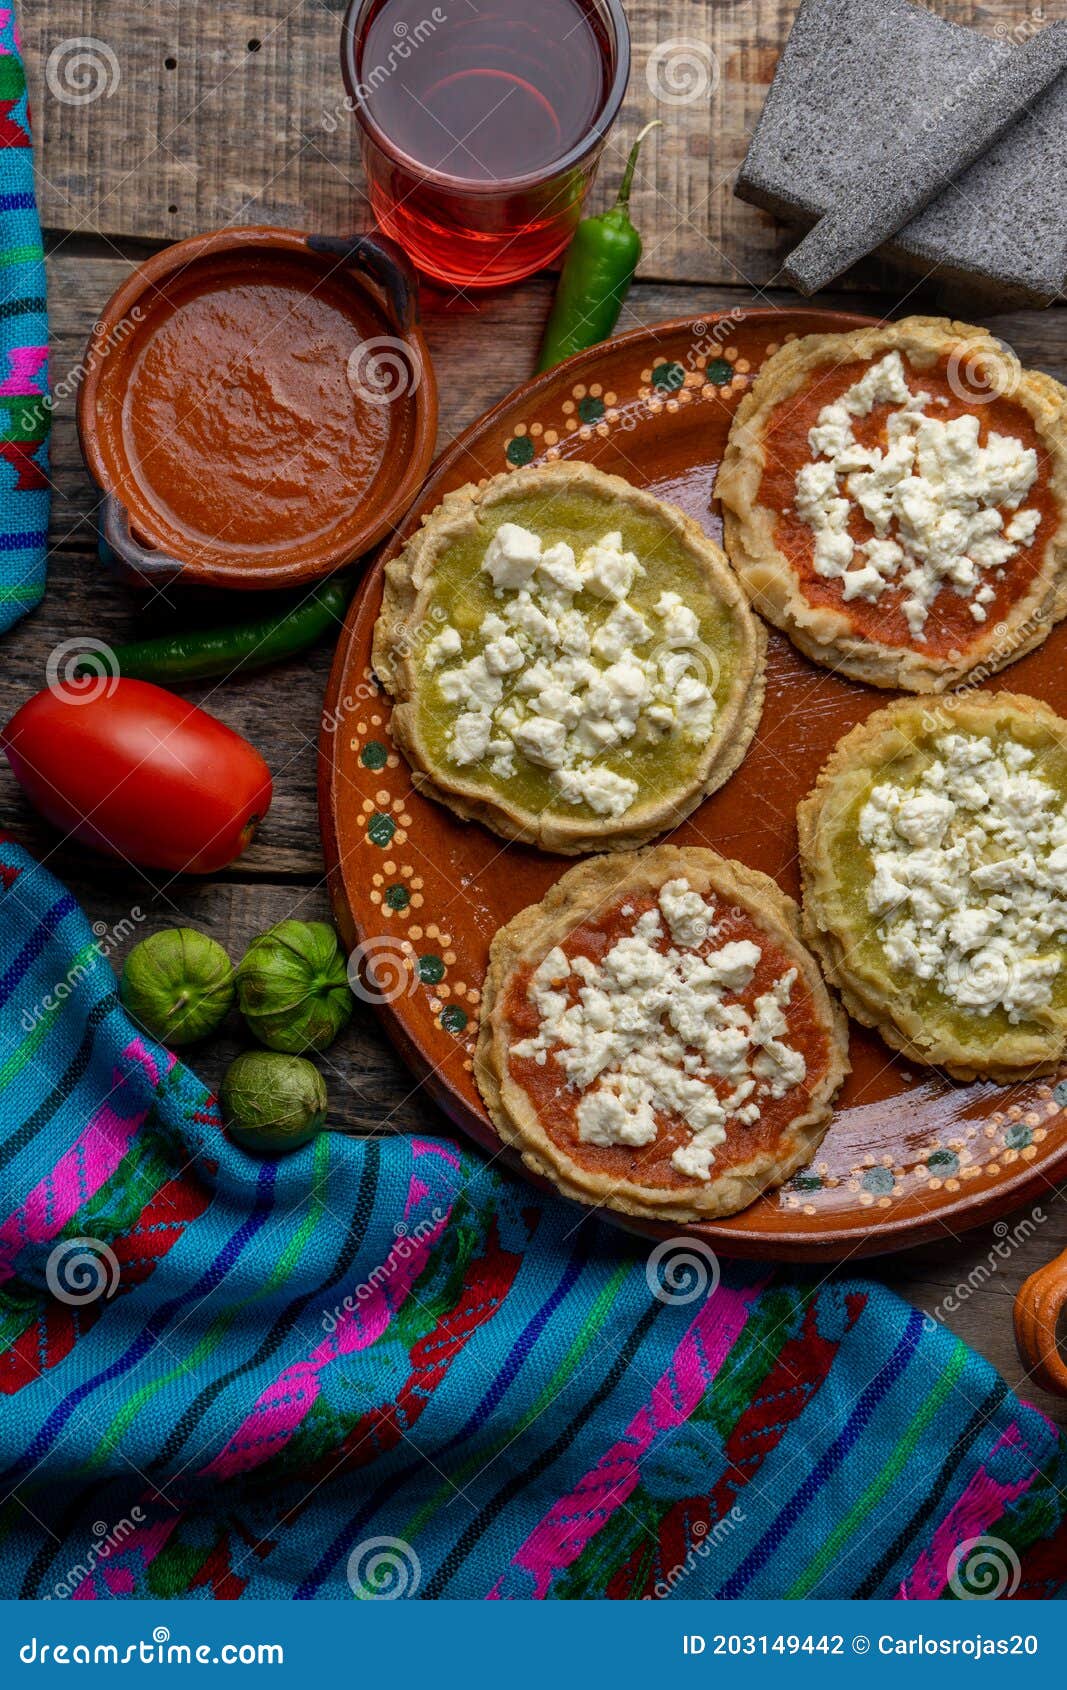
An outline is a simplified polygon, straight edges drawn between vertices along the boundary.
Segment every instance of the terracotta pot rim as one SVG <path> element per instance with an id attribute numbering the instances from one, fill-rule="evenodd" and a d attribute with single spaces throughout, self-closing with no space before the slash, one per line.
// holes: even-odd
<path id="1" fill-rule="evenodd" d="M 333 272 L 371 304 L 391 333 L 409 344 L 420 372 L 419 384 L 399 401 L 411 411 L 413 442 L 398 478 L 390 485 L 394 470 L 388 459 L 373 482 L 353 502 L 353 523 L 339 537 L 336 528 L 324 537 L 312 556 L 313 541 L 297 542 L 302 555 L 292 562 L 259 563 L 204 559 L 175 547 L 160 557 L 176 556 L 181 584 L 259 591 L 290 588 L 317 581 L 357 561 L 383 540 L 403 517 L 422 483 L 433 456 L 437 422 L 437 383 L 426 342 L 417 321 L 405 328 L 398 324 L 382 289 L 338 257 Z M 242 252 L 289 254 L 321 265 L 324 255 L 313 250 L 310 233 L 256 225 L 206 232 L 172 244 L 141 262 L 114 292 L 95 322 L 85 360 L 85 374 L 77 396 L 76 419 L 82 457 L 96 486 L 138 527 L 137 512 L 119 496 L 107 457 L 101 448 L 96 412 L 106 358 L 92 356 L 93 347 L 107 344 L 145 295 L 205 258 Z M 369 506 L 368 513 L 359 523 L 354 518 Z M 381 493 L 371 505 L 369 495 Z"/>

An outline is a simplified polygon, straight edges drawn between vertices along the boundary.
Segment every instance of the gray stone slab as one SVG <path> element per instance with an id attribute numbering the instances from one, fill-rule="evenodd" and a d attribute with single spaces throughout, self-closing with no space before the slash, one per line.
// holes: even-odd
<path id="1" fill-rule="evenodd" d="M 883 254 L 922 272 L 936 271 L 944 280 L 974 287 L 985 303 L 1046 305 L 1063 297 L 1067 275 L 1067 76 L 1062 76 L 1035 106 L 1032 112 L 975 162 L 965 174 L 886 244 Z"/>
<path id="2" fill-rule="evenodd" d="M 967 284 L 1003 302 L 1045 303 L 1059 295 L 1067 269 L 1067 74 L 1046 85 L 1064 45 L 1064 29 L 1041 30 L 1030 40 L 996 39 L 945 21 L 906 0 L 803 0 L 736 186 L 738 194 L 787 220 L 813 224 L 835 212 L 838 216 L 798 266 L 798 284 L 823 285 L 831 236 L 844 240 L 846 265 L 871 247 L 870 231 L 901 207 L 902 222 L 880 253 Z M 939 191 L 931 175 L 940 149 L 942 175 L 955 178 Z M 1012 126 L 1009 112 L 1016 99 L 1030 108 Z M 975 134 L 993 139 L 975 159 Z"/>
<path id="3" fill-rule="evenodd" d="M 873 163 L 859 160 L 840 203 L 827 212 L 788 258 L 783 275 L 800 291 L 809 296 L 828 284 L 907 225 L 1027 112 L 1067 67 L 1067 24 L 1055 24 L 1041 31 L 1020 48 L 998 55 L 991 70 L 982 72 L 981 85 L 940 113 L 930 114 L 918 130 L 905 131 L 891 169 L 881 153 Z"/>

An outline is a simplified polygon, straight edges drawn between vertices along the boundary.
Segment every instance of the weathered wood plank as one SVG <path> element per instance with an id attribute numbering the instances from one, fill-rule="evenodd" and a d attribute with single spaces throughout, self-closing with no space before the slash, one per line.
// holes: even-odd
<path id="1" fill-rule="evenodd" d="M 169 240 L 229 222 L 266 222 L 338 234 L 369 220 L 354 124 L 344 109 L 338 50 L 343 0 L 294 6 L 286 0 L 181 0 L 181 5 L 122 5 L 113 0 L 54 0 L 26 8 L 23 16 L 37 127 L 43 215 L 49 228 Z M 633 196 L 634 215 L 646 238 L 644 277 L 764 286 L 775 274 L 792 239 L 763 214 L 733 198 L 732 182 L 760 110 L 795 8 L 795 0 L 737 0 L 725 5 L 695 5 L 692 0 L 627 0 L 633 43 L 633 69 L 624 113 L 606 153 L 597 204 L 613 192 L 629 142 L 640 125 L 657 115 L 666 125 L 649 146 Z M 1002 31 L 1033 16 L 1028 0 L 942 0 L 935 9 L 957 21 Z M 1046 0 L 1043 17 L 1067 17 L 1067 0 Z M 69 100 L 96 85 L 101 92 L 83 105 Z M 93 59 L 79 74 L 74 62 L 79 52 Z M 870 282 L 879 273 L 868 266 L 858 279 Z"/>

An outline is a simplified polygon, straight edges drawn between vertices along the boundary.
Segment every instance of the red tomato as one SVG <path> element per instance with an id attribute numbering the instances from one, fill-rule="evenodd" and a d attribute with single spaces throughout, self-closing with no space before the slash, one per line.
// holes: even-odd
<path id="1" fill-rule="evenodd" d="M 135 679 L 117 678 L 92 698 L 66 694 L 59 688 L 40 691 L 15 713 L 0 738 L 13 772 L 34 807 L 57 828 L 96 849 L 148 867 L 207 875 L 223 868 L 245 850 L 272 801 L 272 780 L 265 762 L 247 741 L 215 718 L 163 688 Z"/>

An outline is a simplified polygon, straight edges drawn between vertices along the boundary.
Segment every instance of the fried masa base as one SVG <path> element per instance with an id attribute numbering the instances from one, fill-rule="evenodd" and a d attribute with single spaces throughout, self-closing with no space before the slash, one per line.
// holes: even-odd
<path id="1" fill-rule="evenodd" d="M 911 317 L 896 323 L 836 334 L 816 334 L 788 343 L 767 360 L 736 413 L 714 490 L 723 508 L 725 549 L 753 605 L 810 658 L 845 675 L 879 687 L 939 693 L 976 669 L 991 675 L 1038 645 L 1067 610 L 1067 451 L 1062 431 L 1067 407 L 1067 389 L 1045 374 L 1023 370 L 1017 358 L 982 328 L 941 318 Z M 766 435 L 775 407 L 817 381 L 820 370 L 855 361 L 875 361 L 897 349 L 909 368 L 920 371 L 957 352 L 964 345 L 969 363 L 976 360 L 992 388 L 1026 409 L 1045 445 L 1050 465 L 1050 484 L 1061 518 L 1045 543 L 1041 566 L 1028 590 L 1002 619 L 988 624 L 957 657 L 936 657 L 911 647 L 884 644 L 854 633 L 847 613 L 808 603 L 791 562 L 775 542 L 777 512 L 759 502 L 766 457 Z"/>
<path id="2" fill-rule="evenodd" d="M 559 463 L 494 477 L 485 487 L 471 484 L 447 495 L 396 559 L 387 564 L 383 604 L 375 630 L 372 659 L 375 672 L 393 698 L 392 733 L 411 764 L 413 784 L 466 820 L 477 820 L 506 839 L 534 845 L 556 854 L 575 855 L 594 849 L 629 849 L 678 824 L 733 774 L 742 761 L 758 724 L 764 700 L 765 630 L 752 612 L 722 552 L 684 512 L 582 462 Z M 491 794 L 432 753 L 418 724 L 417 690 L 424 674 L 414 653 L 416 633 L 425 620 L 433 596 L 435 567 L 449 547 L 479 527 L 479 518 L 500 502 L 528 495 L 569 495 L 576 491 L 604 502 L 609 523 L 611 509 L 626 504 L 662 522 L 684 545 L 706 580 L 709 591 L 731 614 L 738 635 L 738 662 L 728 698 L 718 701 L 714 728 L 690 777 L 652 798 L 638 800 L 619 818 L 575 815 L 571 806 L 534 811 L 511 801 L 501 785 Z"/>
<path id="3" fill-rule="evenodd" d="M 955 731 L 1007 735 L 1037 750 L 1054 746 L 1067 776 L 1067 725 L 1044 704 L 1025 695 L 1002 692 L 935 701 L 902 700 L 876 712 L 842 738 L 822 770 L 815 788 L 797 807 L 803 890 L 803 933 L 851 1015 L 918 1064 L 941 1067 L 957 1079 L 968 1081 L 980 1077 L 1006 1082 L 1056 1069 L 1067 1041 L 1067 1007 L 1048 1006 L 1027 1023 L 989 1038 L 989 1022 L 972 1015 L 974 1033 L 961 1038 L 948 1008 L 916 1002 L 915 980 L 901 978 L 859 950 L 876 925 L 851 903 L 835 868 L 835 850 L 842 842 L 855 853 L 859 848 L 850 819 L 857 802 L 879 779 L 920 766 L 917 760 L 940 734 Z"/>
<path id="4" fill-rule="evenodd" d="M 797 906 L 766 876 L 709 850 L 662 845 L 646 851 L 591 859 L 567 871 L 540 903 L 522 911 L 495 935 L 483 993 L 482 1016 L 474 1065 L 475 1079 L 502 1141 L 520 1151 L 525 1165 L 573 1199 L 645 1219 L 691 1222 L 732 1214 L 748 1206 L 766 1188 L 780 1184 L 813 1157 L 832 1116 L 832 1100 L 849 1068 L 847 1022 L 825 987 L 814 959 L 801 943 Z M 524 962 L 536 963 L 603 907 L 631 895 L 654 892 L 675 877 L 684 877 L 692 889 L 742 907 L 789 959 L 811 993 L 819 1025 L 828 1037 L 830 1054 L 827 1071 L 801 1114 L 791 1121 L 774 1146 L 689 1189 L 668 1189 L 633 1181 L 616 1181 L 584 1167 L 545 1132 L 527 1092 L 510 1077 L 508 1057 L 511 1041 L 504 1008 L 512 975 Z M 744 1128 L 729 1128 L 721 1151 L 736 1143 Z"/>

